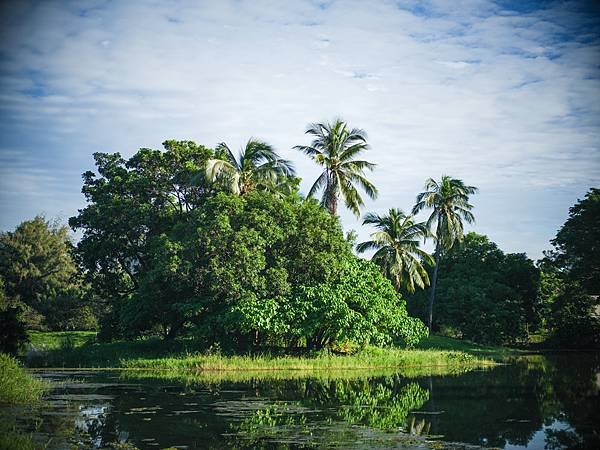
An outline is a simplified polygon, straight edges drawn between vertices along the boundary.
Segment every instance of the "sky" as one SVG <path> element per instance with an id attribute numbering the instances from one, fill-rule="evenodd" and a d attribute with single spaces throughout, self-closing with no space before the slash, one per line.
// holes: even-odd
<path id="1" fill-rule="evenodd" d="M 319 174 L 319 167 L 292 146 L 310 143 L 304 132 L 309 123 L 328 121 L 338 117 L 367 132 L 371 148 L 363 157 L 378 165 L 369 177 L 381 191 L 377 201 L 367 200 L 364 211 L 383 213 L 393 206 L 409 212 L 426 179 L 448 174 L 480 189 L 472 199 L 476 223 L 470 229 L 487 235 L 506 252 L 523 252 L 538 259 L 567 217 L 569 208 L 592 187 L 600 187 L 600 3 L 579 1 L 340 1 L 33 1 L 2 2 L 0 8 L 0 230 L 8 230 L 39 213 L 65 221 L 85 205 L 81 191 L 81 173 L 93 168 L 92 152 L 118 152 L 129 157 L 142 147 L 159 148 L 166 139 L 190 140 L 211 147 L 222 141 L 238 149 L 252 136 L 271 143 L 283 157 L 293 160 L 305 193 Z M 357 230 L 360 241 L 373 232 L 346 210 L 340 211 L 344 228 Z"/>

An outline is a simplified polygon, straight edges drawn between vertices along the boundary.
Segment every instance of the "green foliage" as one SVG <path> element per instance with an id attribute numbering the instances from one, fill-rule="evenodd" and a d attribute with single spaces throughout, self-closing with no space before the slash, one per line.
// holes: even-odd
<path id="1" fill-rule="evenodd" d="M 150 303 L 138 314 L 130 306 L 133 294 L 139 290 L 143 279 L 153 268 L 151 263 L 161 259 L 167 249 L 161 247 L 166 245 L 163 235 L 188 214 L 203 203 L 212 188 L 203 175 L 207 160 L 214 155 L 211 150 L 188 141 L 165 141 L 165 152 L 143 148 L 127 161 L 118 154 L 94 153 L 98 174 L 89 171 L 83 174 L 84 184 L 82 190 L 89 204 L 68 221 L 72 227 L 83 231 L 83 236 L 77 246 L 77 252 L 86 275 L 93 288 L 98 303 L 102 305 L 101 338 L 108 339 L 125 334 L 130 329 L 120 319 L 128 315 L 133 322 L 132 334 L 138 334 L 137 324 L 157 313 Z M 173 318 L 169 316 L 164 322 L 162 332 L 167 335 L 180 326 L 179 318 L 169 325 L 165 323 Z M 146 291 L 152 284 L 146 281 Z"/>
<path id="2" fill-rule="evenodd" d="M 584 199 L 578 201 L 569 211 L 569 216 L 567 220 L 558 232 L 552 243 L 556 249 L 555 262 L 557 266 L 569 272 L 569 278 L 578 281 L 583 289 L 590 294 L 596 295 L 600 293 L 600 189 L 592 188 L 586 195 Z"/>
<path id="3" fill-rule="evenodd" d="M 255 189 L 264 190 L 282 196 L 292 192 L 296 184 L 293 177 L 294 171 L 291 162 L 281 158 L 269 144 L 251 138 L 240 153 L 239 158 L 235 157 L 229 147 L 224 143 L 220 143 L 216 149 L 216 157 L 208 160 L 206 168 L 206 174 L 209 180 L 216 183 L 229 192 L 242 195 Z"/>
<path id="4" fill-rule="evenodd" d="M 550 309 L 550 324 L 554 339 L 559 346 L 569 348 L 600 348 L 600 318 L 597 314 L 598 300 L 588 294 L 577 283 L 570 283 L 564 287 L 562 292 L 557 296 Z"/>
<path id="5" fill-rule="evenodd" d="M 430 232 L 424 223 L 415 222 L 413 216 L 407 216 L 400 210 L 392 208 L 387 215 L 382 216 L 372 213 L 366 214 L 362 224 L 372 224 L 379 230 L 372 234 L 370 240 L 357 245 L 357 251 L 361 253 L 370 250 L 376 250 L 371 260 L 379 266 L 386 277 L 391 280 L 397 290 L 404 288 L 410 293 L 415 293 L 415 285 L 422 289 L 429 285 L 429 277 L 424 265 L 434 266 L 434 259 L 420 248 L 420 240 L 430 237 Z"/>
<path id="6" fill-rule="evenodd" d="M 7 306 L 7 307 L 0 308 L 0 352 L 15 355 L 19 354 L 28 340 L 24 322 L 20 319 L 21 309 L 18 307 Z"/>
<path id="7" fill-rule="evenodd" d="M 18 306 L 12 306 L 8 304 L 4 289 L 4 284 L 3 279 L 0 275 L 0 352 L 14 355 L 18 354 L 28 340 L 24 322 L 21 317 L 22 309 Z"/>
<path id="8" fill-rule="evenodd" d="M 292 169 L 268 147 L 251 140 L 238 162 L 224 144 L 215 152 L 189 142 L 167 141 L 164 152 L 143 149 L 126 162 L 120 155 L 95 154 L 98 175 L 91 172 L 84 174 L 84 192 L 89 204 L 70 220 L 71 226 L 83 230 L 83 237 L 78 246 L 78 254 L 98 297 L 107 301 L 98 339 L 135 338 L 160 334 L 167 339 L 190 333 L 209 345 L 216 342 L 226 349 L 245 349 L 269 346 L 308 346 L 318 348 L 339 339 L 355 339 L 383 344 L 399 337 L 412 345 L 422 334 L 418 321 L 407 317 L 404 305 L 388 282 L 370 266 L 366 272 L 354 268 L 358 263 L 336 217 L 330 215 L 313 200 L 304 200 L 294 191 L 273 193 L 264 183 L 289 175 Z M 223 178 L 233 174 L 238 187 L 231 193 L 221 191 Z M 350 276 L 357 277 L 361 291 L 342 291 L 351 285 Z M 337 292 L 325 299 L 320 292 Z M 320 297 L 311 304 L 308 297 Z"/>
<path id="9" fill-rule="evenodd" d="M 429 301 L 427 321 L 430 333 L 433 329 L 433 309 L 435 298 L 438 273 L 440 262 L 445 254 L 457 243 L 462 242 L 464 229 L 463 221 L 470 223 L 474 223 L 474 217 L 471 211 L 473 206 L 469 203 L 469 196 L 477 192 L 477 187 L 465 185 L 462 180 L 443 175 L 439 182 L 429 178 L 425 184 L 425 191 L 418 194 L 412 213 L 416 214 L 425 209 L 431 209 L 431 213 L 427 221 L 427 225 L 432 231 L 435 226 L 435 249 L 434 254 L 435 264 L 431 280 L 431 287 L 429 291 Z"/>
<path id="10" fill-rule="evenodd" d="M 459 337 L 482 343 L 497 344 L 510 344 L 526 339 L 529 329 L 534 329 L 539 323 L 539 315 L 541 311 L 538 307 L 539 272 L 531 261 L 523 254 L 505 254 L 485 236 L 469 233 L 465 237 L 463 242 L 450 250 L 442 261 L 437 290 L 436 326 L 452 328 Z M 419 292 L 411 301 L 411 311 L 425 316 L 425 296 Z"/>
<path id="11" fill-rule="evenodd" d="M 457 243 L 461 242 L 463 238 L 463 222 L 474 223 L 474 217 L 471 212 L 472 206 L 469 202 L 469 196 L 477 192 L 477 188 L 465 185 L 463 181 L 444 175 L 439 182 L 429 178 L 425 184 L 425 192 L 419 193 L 413 211 L 413 215 L 425 209 L 431 209 L 431 213 L 428 219 L 427 224 L 432 230 L 435 226 L 436 251 L 438 255 L 449 250 Z"/>
<path id="12" fill-rule="evenodd" d="M 315 195 L 318 191 L 323 190 L 321 204 L 333 215 L 337 214 L 337 203 L 340 195 L 349 209 L 358 217 L 360 216 L 360 208 L 364 203 L 357 187 L 365 191 L 370 198 L 375 199 L 378 193 L 376 187 L 364 176 L 364 170 L 373 170 L 375 164 L 354 158 L 369 148 L 365 131 L 360 129 L 349 129 L 346 123 L 339 118 L 330 123 L 310 124 L 306 133 L 314 138 L 310 146 L 296 146 L 295 149 L 299 150 L 309 156 L 324 169 L 311 188 L 308 195 L 310 197 Z"/>
<path id="13" fill-rule="evenodd" d="M 600 261 L 600 252 L 598 244 L 600 240 L 600 190 L 592 187 L 583 200 L 578 201 L 569 211 L 569 217 L 552 241 L 555 251 L 546 253 L 545 258 L 539 262 L 542 272 L 542 284 L 540 292 L 540 300 L 546 312 L 545 327 L 551 336 L 551 340 L 558 346 L 570 348 L 600 348 Z"/>
<path id="14" fill-rule="evenodd" d="M 396 292 L 389 281 L 384 277 L 373 263 L 349 256 L 343 265 L 340 274 L 332 282 L 320 284 L 313 287 L 300 286 L 296 291 L 292 301 L 292 308 L 295 312 L 294 328 L 290 331 L 305 338 L 311 347 L 320 348 L 333 342 L 348 340 L 365 344 L 385 345 L 390 343 L 393 338 L 399 338 L 407 345 L 414 345 L 423 337 L 427 335 L 427 331 L 420 320 L 409 317 L 406 311 L 405 303 Z"/>
<path id="15" fill-rule="evenodd" d="M 97 333 L 93 331 L 74 331 L 52 332 L 28 331 L 29 341 L 29 347 L 34 351 L 41 351 L 53 349 L 68 348 L 76 348 L 88 343 L 94 342 L 96 337 Z"/>
<path id="16" fill-rule="evenodd" d="M 10 356 L 0 352 L 0 403 L 17 404 L 30 404 L 39 400 L 45 389 L 45 384 L 41 381 L 28 374 L 20 365 L 17 360 Z"/>
<path id="17" fill-rule="evenodd" d="M 86 289 L 79 278 L 78 269 L 72 257 L 72 247 L 67 234 L 67 228 L 47 221 L 39 216 L 31 220 L 22 222 L 13 232 L 0 233 L 0 277 L 3 281 L 4 306 L 0 308 L 6 312 L 10 306 L 16 318 L 15 307 L 23 311 L 18 315 L 28 328 L 49 329 L 61 329 L 94 327 L 95 321 L 93 313 L 83 299 Z"/>

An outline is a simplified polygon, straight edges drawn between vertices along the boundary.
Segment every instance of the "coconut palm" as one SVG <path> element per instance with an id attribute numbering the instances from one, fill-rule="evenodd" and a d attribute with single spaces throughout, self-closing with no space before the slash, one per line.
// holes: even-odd
<path id="1" fill-rule="evenodd" d="M 314 183 L 308 194 L 310 198 L 323 188 L 321 203 L 333 215 L 337 214 L 337 203 L 340 195 L 349 209 L 358 217 L 360 216 L 360 207 L 364 205 L 363 200 L 356 187 L 362 188 L 370 198 L 375 199 L 378 193 L 376 188 L 364 175 L 364 169 L 372 170 L 376 166 L 368 161 L 353 159 L 368 148 L 366 133 L 360 129 L 348 129 L 347 124 L 340 119 L 336 119 L 333 123 L 324 123 L 310 124 L 305 133 L 315 137 L 310 146 L 295 146 L 294 148 L 303 152 L 324 168 L 321 174 Z"/>
<path id="2" fill-rule="evenodd" d="M 218 144 L 215 152 L 218 157 L 208 160 L 206 167 L 206 176 L 212 182 L 217 182 L 235 194 L 242 195 L 254 189 L 263 189 L 278 193 L 286 192 L 288 185 L 287 180 L 294 175 L 294 170 L 291 162 L 281 158 L 269 144 L 255 139 L 250 139 L 237 158 L 225 143 Z"/>
<path id="3" fill-rule="evenodd" d="M 406 214 L 401 210 L 393 208 L 385 215 L 381 216 L 374 213 L 367 214 L 364 218 L 363 225 L 368 224 L 373 225 L 378 231 L 371 234 L 371 240 L 358 244 L 357 251 L 361 253 L 370 250 L 375 250 L 371 260 L 380 266 L 385 276 L 389 278 L 397 290 L 404 286 L 408 292 L 413 293 L 416 286 L 423 288 L 429 285 L 429 277 L 424 264 L 433 265 L 433 258 L 420 248 L 420 242 L 431 235 L 426 223 L 415 222 L 414 217 Z"/>
<path id="4" fill-rule="evenodd" d="M 434 253 L 435 265 L 433 272 L 429 298 L 429 318 L 428 325 L 431 333 L 432 325 L 433 308 L 439 263 L 444 253 L 451 249 L 455 243 L 462 241 L 463 237 L 463 222 L 474 223 L 474 217 L 471 212 L 472 206 L 469 202 L 469 196 L 477 192 L 477 187 L 464 185 L 464 181 L 443 175 L 439 182 L 429 178 L 425 184 L 425 191 L 419 194 L 411 213 L 416 214 L 425 209 L 431 209 L 431 213 L 427 221 L 427 225 L 431 231 L 435 228 L 435 240 L 436 244 Z"/>

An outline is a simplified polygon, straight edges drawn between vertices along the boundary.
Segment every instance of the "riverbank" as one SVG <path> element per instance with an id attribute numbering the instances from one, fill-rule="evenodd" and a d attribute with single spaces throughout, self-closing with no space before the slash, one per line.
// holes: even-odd
<path id="1" fill-rule="evenodd" d="M 433 336 L 414 349 L 368 347 L 354 354 L 337 354 L 329 352 L 307 353 L 291 355 L 277 349 L 246 355 L 228 355 L 217 352 L 197 352 L 198 342 L 183 339 L 171 341 L 152 339 L 106 343 L 97 343 L 92 333 L 87 332 L 57 333 L 42 333 L 36 332 L 31 334 L 31 346 L 26 358 L 27 366 L 33 368 L 111 368 L 171 371 L 224 372 L 297 372 L 392 369 L 408 373 L 449 373 L 467 369 L 494 366 L 499 357 L 508 353 L 503 349 L 479 346 L 475 344 L 461 344 L 464 350 L 458 350 L 458 342 Z"/>

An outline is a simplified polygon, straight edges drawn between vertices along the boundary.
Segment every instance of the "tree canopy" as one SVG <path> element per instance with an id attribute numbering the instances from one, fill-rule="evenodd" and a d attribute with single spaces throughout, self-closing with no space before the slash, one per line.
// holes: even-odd
<path id="1" fill-rule="evenodd" d="M 27 327 L 35 329 L 46 329 L 61 330 L 77 328 L 86 329 L 95 327 L 95 321 L 88 305 L 84 303 L 83 298 L 86 294 L 86 287 L 82 284 L 79 270 L 73 258 L 73 247 L 69 239 L 67 227 L 47 221 L 40 215 L 33 219 L 22 222 L 13 232 L 0 232 L 0 278 L 2 282 L 3 299 L 1 308 L 6 311 L 11 310 L 15 320 L 19 317 Z"/>
<path id="2" fill-rule="evenodd" d="M 538 322 L 537 300 L 539 281 L 539 271 L 531 260 L 523 254 L 505 254 L 485 236 L 470 232 L 465 236 L 463 242 L 453 247 L 441 262 L 441 269 L 439 273 L 437 295 L 438 299 L 434 323 L 436 328 L 459 337 L 483 343 L 498 344 L 511 344 L 525 339 L 530 328 L 534 328 Z M 421 317 L 426 317 L 426 301 L 424 292 L 419 292 L 411 301 L 410 310 Z"/>
<path id="3" fill-rule="evenodd" d="M 393 283 L 397 290 L 404 288 L 410 293 L 414 293 L 416 285 L 422 289 L 429 285 L 429 278 L 425 265 L 433 266 L 434 262 L 431 256 L 420 248 L 420 242 L 431 235 L 425 223 L 416 222 L 412 216 L 406 216 L 402 210 L 393 208 L 385 215 L 381 216 L 374 213 L 369 213 L 364 217 L 363 224 L 371 224 L 378 230 L 371 235 L 371 240 L 363 242 L 357 245 L 357 251 L 361 253 L 370 250 L 375 250 L 371 260 L 380 266 L 383 272 Z"/>
<path id="4" fill-rule="evenodd" d="M 412 345 L 424 335 L 421 322 L 407 316 L 404 302 L 375 266 L 355 257 L 336 216 L 331 215 L 314 200 L 302 198 L 294 189 L 288 192 L 259 188 L 260 183 L 284 176 L 297 183 L 288 169 L 267 178 L 252 172 L 281 159 L 257 141 L 236 162 L 223 160 L 223 146 L 215 151 L 187 141 L 166 141 L 164 152 L 143 148 L 127 161 L 118 154 L 95 154 L 97 173 L 85 172 L 83 191 L 89 204 L 70 220 L 72 228 L 84 231 L 77 249 L 88 280 L 94 287 L 98 298 L 106 302 L 100 336 L 107 339 L 160 333 L 166 338 L 189 334 L 228 348 L 244 349 L 259 346 L 305 346 L 318 348 L 340 341 L 383 344 L 399 339 Z M 232 189 L 217 176 L 205 176 L 219 159 L 236 168 L 238 190 Z M 224 162 L 218 173 L 229 176 Z"/>
<path id="5" fill-rule="evenodd" d="M 370 198 L 375 199 L 378 194 L 377 188 L 365 177 L 364 170 L 373 170 L 375 164 L 354 158 L 369 149 L 366 132 L 357 128 L 348 128 L 347 124 L 340 119 L 336 119 L 331 123 L 310 124 L 305 134 L 311 135 L 313 139 L 312 143 L 307 146 L 294 147 L 309 156 L 319 165 L 323 167 L 323 171 L 312 186 L 308 194 L 309 197 L 314 196 L 318 191 L 323 190 L 321 204 L 330 211 L 333 215 L 337 214 L 337 208 L 338 198 L 341 196 L 346 206 L 358 217 L 360 216 L 360 207 L 365 204 L 357 188 L 360 187 Z"/>

